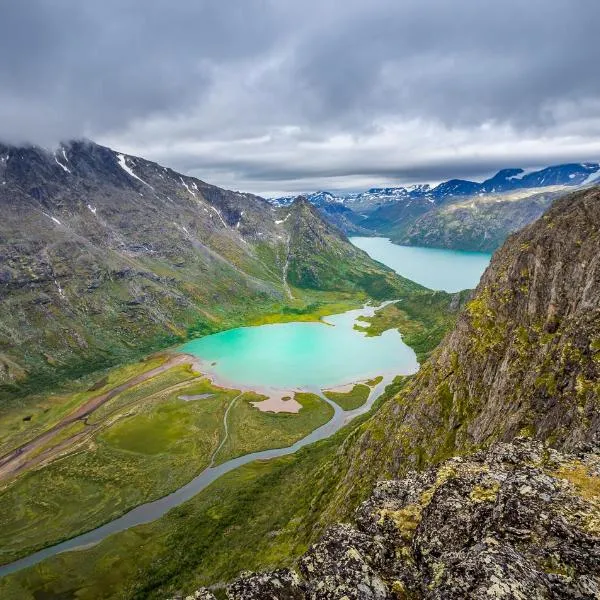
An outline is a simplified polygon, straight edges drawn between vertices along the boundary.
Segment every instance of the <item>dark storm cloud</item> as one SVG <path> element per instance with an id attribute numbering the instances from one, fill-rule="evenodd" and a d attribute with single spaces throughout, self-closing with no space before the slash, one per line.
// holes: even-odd
<path id="1" fill-rule="evenodd" d="M 77 0 L 29 0 L 22 2 L 3 0 L 0 15 L 0 85 L 1 135 L 10 138 L 48 141 L 114 129 L 152 114 L 172 114 L 201 101 L 220 66 L 258 55 L 276 40 L 276 25 L 269 10 L 257 19 L 256 11 L 262 2 L 238 2 L 225 12 L 221 3 L 198 0 L 182 2 L 163 0 L 103 0 L 99 2 L 81 2 Z"/>
<path id="2" fill-rule="evenodd" d="M 309 188 L 329 179 L 361 175 L 370 180 L 433 180 L 476 173 L 508 164 L 543 164 L 543 160 L 597 159 L 600 154 L 600 79 L 597 68 L 600 46 L 596 30 L 600 12 L 598 0 L 455 0 L 310 0 L 281 2 L 276 0 L 104 0 L 98 3 L 75 0 L 0 0 L 0 137 L 15 142 L 29 141 L 49 145 L 70 137 L 89 136 L 199 174 L 214 174 L 223 184 L 260 191 L 280 181 L 277 188 Z"/>

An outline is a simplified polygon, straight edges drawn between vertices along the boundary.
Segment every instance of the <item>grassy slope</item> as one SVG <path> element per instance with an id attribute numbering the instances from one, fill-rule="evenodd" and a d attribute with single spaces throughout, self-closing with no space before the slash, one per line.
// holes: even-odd
<path id="1" fill-rule="evenodd" d="M 166 355 L 150 356 L 145 360 L 103 372 L 87 377 L 56 393 L 29 397 L 26 402 L 4 410 L 0 416 L 0 454 L 4 455 L 15 447 L 27 442 L 55 424 L 74 409 L 89 399 L 114 387 L 133 377 L 158 366 L 166 360 Z"/>
<path id="2" fill-rule="evenodd" d="M 368 335 L 379 335 L 388 329 L 398 329 L 402 334 L 404 341 L 414 349 L 420 363 L 424 362 L 454 324 L 459 310 L 468 298 L 470 291 L 465 291 L 455 294 L 424 290 L 416 292 L 396 303 L 388 305 L 379 311 L 372 317 L 358 317 L 368 325 L 354 327 L 363 331 Z"/>
<path id="3" fill-rule="evenodd" d="M 368 385 L 362 384 L 357 384 L 348 392 L 324 391 L 324 395 L 331 400 L 335 402 L 343 409 L 347 411 L 358 408 L 364 404 L 367 400 L 371 391 Z"/>

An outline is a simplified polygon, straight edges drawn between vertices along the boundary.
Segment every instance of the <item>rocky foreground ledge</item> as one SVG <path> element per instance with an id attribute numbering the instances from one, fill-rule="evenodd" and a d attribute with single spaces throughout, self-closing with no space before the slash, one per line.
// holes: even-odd
<path id="1" fill-rule="evenodd" d="M 355 526 L 340 524 L 332 527 L 298 562 L 299 573 L 286 569 L 262 573 L 244 573 L 226 589 L 230 600 L 292 600 L 483 599 L 600 599 L 600 452 L 598 447 L 584 449 L 580 453 L 567 455 L 527 440 L 518 439 L 511 444 L 502 443 L 467 459 L 455 458 L 427 471 L 409 473 L 403 480 L 379 482 L 370 498 L 357 509 Z M 202 589 L 187 598 L 215 599 L 210 590 Z"/>

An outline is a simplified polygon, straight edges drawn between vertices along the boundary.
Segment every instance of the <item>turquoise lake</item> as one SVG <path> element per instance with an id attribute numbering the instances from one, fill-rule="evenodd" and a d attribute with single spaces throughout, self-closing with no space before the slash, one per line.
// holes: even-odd
<path id="1" fill-rule="evenodd" d="M 418 370 L 418 363 L 414 351 L 405 344 L 397 331 L 391 330 L 377 337 L 368 337 L 353 328 L 358 316 L 372 313 L 374 309 L 368 307 L 324 318 L 325 323 L 307 322 L 289 323 L 237 328 L 191 341 L 180 348 L 182 352 L 192 354 L 202 360 L 202 371 L 215 376 L 218 382 L 257 387 L 321 389 L 386 374 L 412 374 Z"/>
<path id="2" fill-rule="evenodd" d="M 368 337 L 353 328 L 359 316 L 373 314 L 374 308 L 366 308 L 328 317 L 321 323 L 300 322 L 237 328 L 194 340 L 181 347 L 181 351 L 195 356 L 202 362 L 202 371 L 213 377 L 217 383 L 257 388 L 312 389 L 331 387 L 382 375 L 409 375 L 419 370 L 414 351 L 405 344 L 397 331 L 391 330 L 378 337 Z M 402 275 L 431 289 L 453 292 L 475 287 L 491 258 L 489 254 L 438 249 L 398 246 L 383 238 L 352 237 L 351 241 L 376 259 Z"/>
<path id="3" fill-rule="evenodd" d="M 393 269 L 400 275 L 431 289 L 455 292 L 476 287 L 491 258 L 491 254 L 484 253 L 431 248 L 402 246 L 394 244 L 388 239 L 376 237 L 351 237 L 351 242 L 366 252 L 374 259 Z"/>

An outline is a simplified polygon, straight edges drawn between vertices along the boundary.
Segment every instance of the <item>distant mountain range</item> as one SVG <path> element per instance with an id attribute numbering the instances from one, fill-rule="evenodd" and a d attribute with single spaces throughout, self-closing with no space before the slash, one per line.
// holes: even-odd
<path id="1" fill-rule="evenodd" d="M 557 165 L 537 170 L 517 168 L 504 169 L 482 183 L 460 179 L 452 179 L 433 186 L 422 184 L 405 187 L 372 188 L 364 192 L 339 194 L 322 191 L 306 194 L 306 198 L 320 210 L 323 217 L 349 235 L 384 235 L 401 244 L 489 251 L 496 249 L 509 234 L 538 218 L 557 196 L 578 187 L 600 183 L 600 164 L 588 162 Z M 276 206 L 287 206 L 293 201 L 294 197 L 281 197 L 269 200 Z"/>
<path id="2" fill-rule="evenodd" d="M 559 186 L 577 187 L 593 183 L 600 180 L 600 163 L 572 163 L 553 166 L 538 170 L 530 170 L 519 168 L 502 169 L 494 176 L 480 183 L 468 180 L 452 179 L 433 186 L 426 184 L 419 184 L 406 187 L 394 187 L 372 188 L 364 192 L 342 193 L 336 194 L 324 191 L 303 194 L 307 199 L 317 207 L 333 202 L 340 203 L 357 212 L 369 212 L 385 203 L 413 200 L 425 199 L 434 204 L 439 204 L 450 199 L 469 197 L 478 194 L 502 193 L 526 189 Z M 278 207 L 290 204 L 297 196 L 286 196 L 269 200 Z"/>

